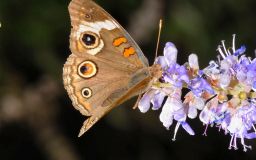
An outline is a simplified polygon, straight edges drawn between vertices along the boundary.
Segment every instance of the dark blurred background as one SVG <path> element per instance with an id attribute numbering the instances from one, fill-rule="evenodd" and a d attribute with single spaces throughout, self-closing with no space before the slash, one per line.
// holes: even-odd
<path id="1" fill-rule="evenodd" d="M 112 160 L 116 159 L 129 160 L 163 160 L 168 159 L 181 160 L 185 159 L 194 160 L 219 160 L 223 159 L 244 160 L 256 158 L 256 145 L 255 140 L 246 141 L 254 150 L 244 153 L 239 142 L 239 151 L 228 150 L 230 136 L 217 131 L 217 128 L 209 128 L 207 137 L 202 136 L 204 128 L 198 119 L 189 121 L 197 135 L 191 137 L 182 129 L 178 130 L 177 141 L 171 142 L 174 130 L 174 124 L 168 132 L 159 121 L 159 111 L 151 111 L 145 114 L 132 109 L 136 99 L 132 99 L 115 109 L 106 116 L 81 138 L 76 137 L 85 118 L 73 108 L 62 83 L 62 67 L 70 53 L 69 48 L 70 21 L 67 7 L 70 0 L 0 0 L 0 20 L 1 24 L 0 33 L 0 160 L 32 159 L 43 160 L 67 160 L 100 159 Z M 253 55 L 256 47 L 256 0 L 216 0 L 212 1 L 200 0 L 98 0 L 96 1 L 123 25 L 138 43 L 152 64 L 155 50 L 159 19 L 163 18 L 164 22 L 160 46 L 160 55 L 166 41 L 173 41 L 179 50 L 178 61 L 182 64 L 187 61 L 188 55 L 193 52 L 198 54 L 201 68 L 206 67 L 209 61 L 216 58 L 216 48 L 222 39 L 226 39 L 227 46 L 231 46 L 232 34 L 237 33 L 237 46 L 243 44 L 247 45 L 247 54 Z"/>

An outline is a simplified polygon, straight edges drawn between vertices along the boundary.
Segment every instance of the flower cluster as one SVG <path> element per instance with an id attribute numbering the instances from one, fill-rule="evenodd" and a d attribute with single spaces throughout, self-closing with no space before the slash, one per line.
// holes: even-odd
<path id="1" fill-rule="evenodd" d="M 186 121 L 187 118 L 194 119 L 198 116 L 201 122 L 206 126 L 204 135 L 206 135 L 208 125 L 216 126 L 226 134 L 230 134 L 231 138 L 229 148 L 237 149 L 237 140 L 239 138 L 245 152 L 252 147 L 245 144 L 245 139 L 252 139 L 256 138 L 256 130 L 254 125 L 256 121 L 256 59 L 252 59 L 244 55 L 246 49 L 244 45 L 237 49 L 235 47 L 235 35 L 233 35 L 233 41 L 231 49 L 227 49 L 224 42 L 216 49 L 219 53 L 218 60 L 210 62 L 206 68 L 200 70 L 197 55 L 191 54 L 188 59 L 188 62 L 182 65 L 177 63 L 177 49 L 173 43 L 168 42 L 165 47 L 163 56 L 157 57 L 155 63 L 161 65 L 163 72 L 162 77 L 156 82 L 152 86 L 149 91 L 145 93 L 139 102 L 139 108 L 142 113 L 148 112 L 152 103 L 152 109 L 155 110 L 162 108 L 160 115 L 160 120 L 167 129 L 172 125 L 174 121 L 177 121 L 174 133 L 173 141 L 175 139 L 177 132 L 180 126 L 191 135 L 196 134 Z M 189 91 L 182 100 L 182 91 L 185 87 Z"/>

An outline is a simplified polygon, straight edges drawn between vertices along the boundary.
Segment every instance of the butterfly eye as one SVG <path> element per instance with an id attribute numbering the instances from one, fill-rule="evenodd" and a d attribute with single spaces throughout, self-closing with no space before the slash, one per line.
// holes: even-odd
<path id="1" fill-rule="evenodd" d="M 91 61 L 85 61 L 81 63 L 78 67 L 78 73 L 81 77 L 86 78 L 90 78 L 96 75 L 97 71 L 97 69 L 96 64 Z"/>
<path id="2" fill-rule="evenodd" d="M 85 98 L 90 98 L 92 96 L 92 92 L 90 88 L 84 88 L 82 91 L 82 96 Z"/>
<path id="3" fill-rule="evenodd" d="M 91 49 L 96 48 L 99 44 L 99 39 L 97 35 L 93 33 L 85 33 L 81 36 L 81 40 L 83 44 L 86 48 Z"/>

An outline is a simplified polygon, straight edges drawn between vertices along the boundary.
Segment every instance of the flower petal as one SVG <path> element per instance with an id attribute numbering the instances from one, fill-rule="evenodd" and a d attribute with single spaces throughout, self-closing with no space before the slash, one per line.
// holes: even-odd
<path id="1" fill-rule="evenodd" d="M 196 118 L 197 114 L 197 110 L 194 106 L 190 106 L 188 110 L 188 117 L 192 119 Z"/>
<path id="2" fill-rule="evenodd" d="M 232 117 L 231 120 L 230 124 L 227 128 L 230 133 L 235 133 L 239 132 L 241 128 L 243 125 L 243 123 L 242 118 L 236 117 Z"/>
<path id="3" fill-rule="evenodd" d="M 156 63 L 156 64 L 160 64 L 163 69 L 167 67 L 168 67 L 167 59 L 163 56 L 159 56 L 158 58 L 157 56 Z"/>
<path id="4" fill-rule="evenodd" d="M 210 120 L 210 112 L 206 106 L 201 112 L 199 116 L 200 121 L 204 123 L 205 124 L 209 124 Z"/>
<path id="5" fill-rule="evenodd" d="M 256 137 L 256 133 L 254 131 L 253 133 L 249 133 L 244 135 L 246 139 L 255 139 Z"/>
<path id="6" fill-rule="evenodd" d="M 154 89 L 150 90 L 144 94 L 142 98 L 140 100 L 138 106 L 139 110 L 143 113 L 145 113 L 149 110 L 150 106 L 150 103 L 152 99 L 156 92 L 156 91 L 157 90 Z"/>
<path id="7" fill-rule="evenodd" d="M 182 126 L 187 132 L 188 133 L 191 135 L 195 135 L 195 132 L 193 130 L 187 122 L 182 122 L 181 124 Z"/>
<path id="8" fill-rule="evenodd" d="M 220 75 L 220 77 L 219 82 L 221 87 L 224 88 L 228 87 L 230 83 L 231 79 L 230 75 L 228 73 L 224 73 Z"/>
<path id="9" fill-rule="evenodd" d="M 164 105 L 163 104 L 162 110 L 160 114 L 160 120 L 167 129 L 172 125 L 173 121 L 174 112 L 180 110 L 178 109 L 182 108 L 182 103 L 179 101 L 177 99 L 168 97 Z"/>
<path id="10" fill-rule="evenodd" d="M 236 51 L 234 54 L 236 56 L 238 56 L 242 54 L 246 51 L 246 47 L 244 45 L 242 46 L 238 49 Z"/>
<path id="11" fill-rule="evenodd" d="M 153 107 L 151 108 L 154 110 L 158 110 L 162 105 L 164 99 L 166 95 L 162 92 L 160 92 L 156 94 L 152 100 Z"/>
<path id="12" fill-rule="evenodd" d="M 198 70 L 199 68 L 198 58 L 196 54 L 190 54 L 188 59 L 189 65 L 189 66 L 195 70 Z"/>
<path id="13" fill-rule="evenodd" d="M 198 97 L 194 97 L 194 99 L 191 105 L 192 105 L 196 108 L 200 110 L 202 110 L 204 108 L 205 104 L 204 100 L 203 99 L 203 98 Z"/>
<path id="14" fill-rule="evenodd" d="M 183 108 L 179 110 L 174 113 L 174 119 L 177 121 L 181 122 L 186 120 L 186 113 L 185 113 Z"/>
<path id="15" fill-rule="evenodd" d="M 178 51 L 174 44 L 170 42 L 167 42 L 164 49 L 164 55 L 166 58 L 169 65 L 175 63 L 176 63 L 177 59 L 177 55 Z"/>

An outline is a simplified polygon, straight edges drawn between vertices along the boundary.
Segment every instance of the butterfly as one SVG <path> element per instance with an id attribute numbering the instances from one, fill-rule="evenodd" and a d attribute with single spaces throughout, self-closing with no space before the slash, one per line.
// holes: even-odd
<path id="1" fill-rule="evenodd" d="M 101 7 L 91 0 L 72 0 L 68 6 L 71 20 L 70 49 L 72 53 L 69 56 L 63 68 L 63 78 L 64 86 L 71 100 L 74 107 L 83 115 L 88 117 L 83 124 L 83 125 L 78 136 L 81 136 L 106 114 L 114 108 L 130 98 L 144 93 L 151 87 L 153 82 L 158 80 L 162 74 L 162 70 L 160 65 L 156 64 L 149 66 L 148 61 L 139 47 L 123 27 L 103 9 Z"/>

